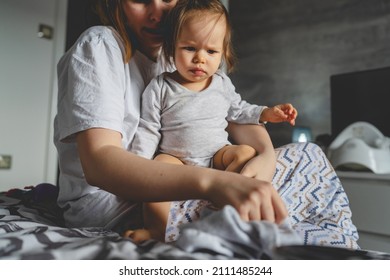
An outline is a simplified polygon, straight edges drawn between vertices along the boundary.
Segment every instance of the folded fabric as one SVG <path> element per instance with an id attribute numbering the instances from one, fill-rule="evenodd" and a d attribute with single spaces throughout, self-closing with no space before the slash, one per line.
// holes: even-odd
<path id="1" fill-rule="evenodd" d="M 265 221 L 254 221 L 246 222 L 242 220 L 235 209 L 230 206 L 225 206 L 222 210 L 216 211 L 206 208 L 202 214 L 201 219 L 193 223 L 182 225 L 180 229 L 181 233 L 179 239 L 175 242 L 175 246 L 189 253 L 206 253 L 234 259 L 273 259 L 274 255 L 274 249 L 279 246 L 296 245 L 300 245 L 304 243 L 299 236 L 292 230 L 287 221 L 277 224 Z"/>

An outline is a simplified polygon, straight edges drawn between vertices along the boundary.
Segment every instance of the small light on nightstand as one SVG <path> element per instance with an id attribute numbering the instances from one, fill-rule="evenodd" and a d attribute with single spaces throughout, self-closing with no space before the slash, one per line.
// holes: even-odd
<path id="1" fill-rule="evenodd" d="M 293 128 L 292 137 L 292 142 L 311 142 L 312 140 L 312 133 L 310 128 L 308 127 L 298 126 Z"/>

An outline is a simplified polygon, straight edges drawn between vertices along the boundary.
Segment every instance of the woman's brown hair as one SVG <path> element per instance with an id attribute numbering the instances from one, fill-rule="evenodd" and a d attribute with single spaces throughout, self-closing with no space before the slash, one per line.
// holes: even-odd
<path id="1" fill-rule="evenodd" d="M 118 32 L 124 43 L 125 49 L 124 59 L 127 63 L 130 60 L 133 54 L 133 47 L 134 43 L 131 39 L 131 37 L 126 27 L 126 22 L 127 20 L 123 11 L 122 0 L 93 0 L 93 7 L 100 20 L 102 24 L 107 26 L 111 26 Z"/>
<path id="2" fill-rule="evenodd" d="M 224 40 L 224 49 L 223 58 L 229 73 L 233 70 L 236 61 L 231 38 L 232 36 L 231 25 L 228 13 L 224 5 L 218 0 L 179 0 L 175 7 L 171 10 L 166 19 L 166 32 L 163 44 L 163 51 L 166 61 L 173 62 L 172 59 L 175 53 L 175 47 L 182 27 L 189 17 L 194 16 L 194 13 L 199 13 L 200 16 L 205 13 L 218 15 L 225 18 L 226 26 L 226 32 Z"/>

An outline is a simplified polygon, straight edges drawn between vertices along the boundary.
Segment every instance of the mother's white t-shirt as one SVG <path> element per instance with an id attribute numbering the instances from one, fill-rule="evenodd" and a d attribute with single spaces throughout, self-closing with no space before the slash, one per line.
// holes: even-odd
<path id="1" fill-rule="evenodd" d="M 129 63 L 124 63 L 124 47 L 121 39 L 114 29 L 102 26 L 96 26 L 90 28 L 83 33 L 77 41 L 60 60 L 57 66 L 58 78 L 58 111 L 54 123 L 55 134 L 54 141 L 58 151 L 60 172 L 58 205 L 64 209 L 64 216 L 67 226 L 74 227 L 98 227 L 113 228 L 123 217 L 128 215 L 134 205 L 98 188 L 87 183 L 84 176 L 78 154 L 75 138 L 76 133 L 92 128 L 105 128 L 121 132 L 123 148 L 128 149 L 133 138 L 138 125 L 140 113 L 140 99 L 143 91 L 152 78 L 164 71 L 161 61 L 155 63 L 139 52 L 135 52 Z"/>

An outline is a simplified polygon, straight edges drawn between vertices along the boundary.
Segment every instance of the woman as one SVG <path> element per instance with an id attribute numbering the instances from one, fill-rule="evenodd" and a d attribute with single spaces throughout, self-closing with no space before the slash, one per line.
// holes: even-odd
<path id="1" fill-rule="evenodd" d="M 140 110 L 140 95 L 151 79 L 164 71 L 159 55 L 163 36 L 162 20 L 167 12 L 176 4 L 177 0 L 96 0 L 95 6 L 104 26 L 93 27 L 84 32 L 75 44 L 61 59 L 58 64 L 58 113 L 55 120 L 55 142 L 59 155 L 60 175 L 59 182 L 60 190 L 58 203 L 64 210 L 64 216 L 68 226 L 80 227 L 95 226 L 122 231 L 137 223 L 134 217 L 138 203 L 198 199 L 207 200 L 219 207 L 229 204 L 233 206 L 244 220 L 266 220 L 279 223 L 287 217 L 287 210 L 283 201 L 273 186 L 269 183 L 246 177 L 233 173 L 198 167 L 178 166 L 144 159 L 128 152 L 129 148 L 138 125 Z M 258 148 L 256 139 L 264 137 L 267 133 L 262 126 L 250 125 L 230 125 L 229 132 L 235 142 Z M 343 211 L 343 220 L 350 221 L 349 208 L 347 205 Z M 291 178 L 283 177 L 281 189 L 285 186 L 284 181 L 294 179 L 294 174 L 290 174 Z M 259 164 L 255 157 L 250 163 L 255 167 Z M 338 231 L 345 236 L 344 223 Z M 304 215 L 297 220 L 305 222 L 307 217 Z M 297 150 L 299 156 L 304 153 Z"/>

